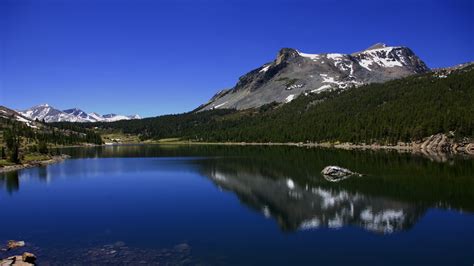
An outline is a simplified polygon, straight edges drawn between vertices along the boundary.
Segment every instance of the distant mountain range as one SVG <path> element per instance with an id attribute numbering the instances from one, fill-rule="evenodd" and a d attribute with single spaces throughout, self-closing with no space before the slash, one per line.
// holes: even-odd
<path id="1" fill-rule="evenodd" d="M 240 78 L 238 82 L 233 88 L 221 91 L 214 95 L 209 102 L 199 107 L 198 111 L 214 109 L 245 109 L 258 107 L 274 102 L 281 103 L 290 102 L 302 93 L 318 93 L 333 90 L 343 90 L 371 83 L 378 83 L 430 71 L 423 61 L 418 58 L 409 48 L 401 46 L 388 46 L 382 43 L 378 43 L 362 51 L 351 54 L 330 53 L 318 54 L 307 54 L 291 48 L 285 48 L 281 49 L 275 60 L 249 72 Z"/>
<path id="2" fill-rule="evenodd" d="M 110 122 L 122 120 L 141 119 L 140 115 L 125 115 L 111 114 L 101 115 L 95 112 L 89 113 L 77 108 L 73 108 L 64 110 L 60 110 L 53 107 L 47 104 L 41 104 L 43 105 L 38 105 L 25 110 L 18 111 L 18 113 L 27 118 L 34 120 L 39 119 L 37 120 L 48 122 Z"/>
<path id="3" fill-rule="evenodd" d="M 4 137 L 3 144 L 8 145 L 4 135 L 8 132 L 10 137 L 15 136 L 21 139 L 20 150 L 21 155 L 18 159 L 24 163 L 29 164 L 28 160 L 24 161 L 24 155 L 39 152 L 39 144 L 44 142 L 47 146 L 54 145 L 103 144 L 101 136 L 93 130 L 85 129 L 78 126 L 71 126 L 61 127 L 61 125 L 56 125 L 44 123 L 40 121 L 36 121 L 24 116 L 17 111 L 8 108 L 4 106 L 0 106 L 0 130 Z"/>

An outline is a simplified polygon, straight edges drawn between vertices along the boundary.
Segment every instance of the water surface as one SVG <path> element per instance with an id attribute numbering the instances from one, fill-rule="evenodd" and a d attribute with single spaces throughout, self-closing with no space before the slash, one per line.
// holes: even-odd
<path id="1" fill-rule="evenodd" d="M 62 163 L 0 175 L 0 201 L 1 211 L 0 241 L 11 239 L 27 240 L 28 246 L 24 248 L 38 254 L 40 263 L 113 264 L 161 264 L 306 265 L 390 264 L 395 265 L 471 265 L 474 261 L 474 159 L 452 158 L 444 162 L 438 162 L 419 156 L 387 152 L 347 151 L 290 147 L 171 146 L 143 145 L 65 149 L 73 158 Z M 340 165 L 366 175 L 335 182 L 327 181 L 319 172 L 327 165 Z"/>

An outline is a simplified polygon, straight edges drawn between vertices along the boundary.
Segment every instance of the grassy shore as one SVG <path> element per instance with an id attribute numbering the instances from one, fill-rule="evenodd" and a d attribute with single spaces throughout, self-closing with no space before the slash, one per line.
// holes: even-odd
<path id="1" fill-rule="evenodd" d="M 31 167 L 42 166 L 63 161 L 64 160 L 69 158 L 71 156 L 65 155 L 58 155 L 54 156 L 45 154 L 32 153 L 30 154 L 25 154 L 24 157 L 19 164 L 12 163 L 5 160 L 0 160 L 0 173 L 18 170 Z"/>

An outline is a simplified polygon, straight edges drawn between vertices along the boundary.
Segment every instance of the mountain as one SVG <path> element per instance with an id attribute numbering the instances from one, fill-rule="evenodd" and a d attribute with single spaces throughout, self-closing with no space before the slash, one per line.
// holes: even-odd
<path id="1" fill-rule="evenodd" d="M 359 144 L 395 144 L 402 142 L 412 145 L 419 144 L 426 140 L 437 143 L 436 147 L 446 150 L 467 150 L 474 154 L 474 121 L 472 117 L 474 110 L 474 63 L 463 67 L 458 67 L 451 71 L 443 70 L 419 74 L 382 83 L 374 83 L 357 87 L 349 90 L 302 94 L 290 103 L 265 105 L 259 108 L 242 110 L 228 109 L 221 109 L 172 115 L 166 115 L 152 118 L 111 123 L 101 127 L 122 132 L 126 134 L 137 134 L 142 140 L 151 139 L 179 138 L 183 140 L 215 142 L 250 142 L 271 143 L 302 142 L 312 143 L 333 142 L 345 142 Z M 447 137 L 429 137 L 440 133 Z M 80 124 L 84 127 L 94 127 L 98 125 Z"/>
<path id="2" fill-rule="evenodd" d="M 22 123 L 31 128 L 38 128 L 42 126 L 42 124 L 34 121 L 24 116 L 16 111 L 3 106 L 0 106 L 0 118 L 3 119 L 14 121 Z"/>
<path id="3" fill-rule="evenodd" d="M 71 108 L 73 109 L 69 109 L 63 110 L 63 112 L 73 116 L 77 117 L 81 119 L 90 120 L 94 120 L 95 122 L 95 117 L 92 117 L 88 114 L 82 110 L 77 108 Z"/>
<path id="4" fill-rule="evenodd" d="M 138 115 L 132 115 L 128 116 L 113 114 L 101 115 L 95 112 L 91 113 L 87 113 L 81 109 L 75 108 L 68 109 L 64 110 L 60 110 L 53 107 L 47 104 L 41 104 L 43 105 L 38 105 L 26 110 L 19 111 L 20 114 L 32 120 L 43 120 L 46 122 L 109 122 L 121 120 L 140 119 L 142 118 Z"/>
<path id="5" fill-rule="evenodd" d="M 371 83 L 379 83 L 416 74 L 424 73 L 430 70 L 409 48 L 401 46 L 388 46 L 382 43 L 378 43 L 362 51 L 351 54 L 328 53 L 324 54 L 307 54 L 291 48 L 282 48 L 274 61 L 266 64 L 242 76 L 233 88 L 221 91 L 214 95 L 209 102 L 199 107 L 200 111 L 220 108 L 231 109 L 245 109 L 258 107 L 274 102 L 282 103 L 291 101 L 301 94 L 310 92 L 317 93 L 332 90 L 342 90 Z"/>
<path id="6" fill-rule="evenodd" d="M 347 191 L 341 188 L 328 188 L 320 186 L 314 186 L 308 187 L 308 183 L 300 185 L 293 178 L 270 178 L 255 171 L 245 172 L 245 167 L 232 162 L 240 167 L 237 172 L 232 165 L 227 165 L 227 168 L 214 168 L 202 173 L 224 191 L 230 191 L 238 197 L 240 201 L 252 209 L 259 211 L 266 217 L 275 219 L 283 231 L 309 230 L 319 228 L 340 228 L 344 226 L 352 226 L 361 227 L 370 232 L 388 234 L 409 229 L 420 219 L 426 210 L 426 208 L 395 199 Z M 274 173 L 274 168 L 269 172 Z"/>
<path id="7" fill-rule="evenodd" d="M 43 142 L 47 144 L 58 145 L 93 144 L 102 144 L 102 140 L 100 135 L 92 130 L 83 128 L 72 124 L 62 128 L 49 124 L 45 124 L 28 118 L 16 111 L 0 105 L 0 140 L 4 137 L 5 132 L 9 132 L 11 137 L 11 135 L 22 138 L 20 153 L 22 154 L 35 153 L 39 143 Z M 41 111 L 45 113 L 49 112 L 54 114 L 55 110 L 48 110 L 44 108 Z M 5 138 L 0 145 L 0 146 L 5 145 Z"/>

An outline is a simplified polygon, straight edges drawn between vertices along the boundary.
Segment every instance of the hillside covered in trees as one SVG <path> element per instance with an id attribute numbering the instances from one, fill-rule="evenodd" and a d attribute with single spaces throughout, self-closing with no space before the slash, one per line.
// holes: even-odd
<path id="1" fill-rule="evenodd" d="M 55 153 L 50 148 L 63 145 L 72 145 L 88 143 L 93 144 L 102 144 L 102 140 L 100 135 L 88 129 L 80 127 L 68 129 L 60 129 L 47 124 L 36 121 L 27 120 L 22 117 L 19 122 L 17 112 L 4 107 L 0 107 L 4 114 L 8 112 L 12 115 L 0 115 L 0 147 L 1 151 L 0 158 L 0 166 L 11 163 L 16 164 L 35 159 L 47 159 L 49 155 Z"/>
<path id="2" fill-rule="evenodd" d="M 307 93 L 286 104 L 269 104 L 259 108 L 240 111 L 232 110 L 214 110 L 162 116 L 138 120 L 99 123 L 75 124 L 75 126 L 113 130 L 139 135 L 142 140 L 177 137 L 182 139 L 199 141 L 230 142 L 318 142 L 389 143 L 416 141 L 433 134 L 442 133 L 459 138 L 474 138 L 474 64 L 466 67 L 446 73 L 442 72 L 432 72 L 391 81 L 385 83 L 368 85 L 343 91 L 324 92 L 319 94 Z M 60 123 L 55 126 L 67 127 L 70 123 Z"/>

